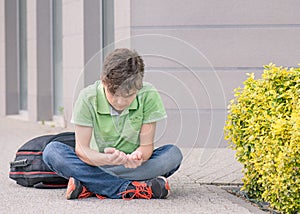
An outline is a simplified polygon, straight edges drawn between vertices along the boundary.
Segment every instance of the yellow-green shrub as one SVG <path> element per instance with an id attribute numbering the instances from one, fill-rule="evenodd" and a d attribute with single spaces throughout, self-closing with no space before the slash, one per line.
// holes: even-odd
<path id="1" fill-rule="evenodd" d="M 236 150 L 236 158 L 242 163 L 244 167 L 243 171 L 244 175 L 243 180 L 244 184 L 243 188 L 250 196 L 270 203 L 273 208 L 286 213 L 291 213 L 300 212 L 300 68 L 292 68 L 288 69 L 271 64 L 266 66 L 260 79 L 255 79 L 254 74 L 250 74 L 247 80 L 243 83 L 245 87 L 235 89 L 235 98 L 230 101 L 229 109 L 225 129 L 225 138 L 229 141 L 232 148 Z"/>

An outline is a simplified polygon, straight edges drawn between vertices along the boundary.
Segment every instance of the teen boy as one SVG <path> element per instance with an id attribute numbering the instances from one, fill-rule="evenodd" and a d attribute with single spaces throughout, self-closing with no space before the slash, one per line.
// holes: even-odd
<path id="1" fill-rule="evenodd" d="M 66 195 L 67 199 L 85 198 L 95 195 L 99 198 L 107 197 L 112 198 L 166 198 L 169 194 L 170 188 L 166 178 L 174 173 L 180 166 L 182 159 L 182 155 L 179 149 L 174 145 L 167 145 L 154 149 L 154 138 L 156 126 L 156 122 L 166 117 L 166 113 L 159 94 L 151 84 L 143 82 L 144 70 L 144 64 L 143 60 L 136 51 L 123 48 L 115 50 L 105 58 L 102 72 L 99 80 L 81 91 L 75 104 L 71 122 L 75 124 L 76 145 L 74 149 L 64 144 L 57 142 L 51 142 L 45 149 L 43 155 L 44 162 L 54 171 L 69 180 Z"/>

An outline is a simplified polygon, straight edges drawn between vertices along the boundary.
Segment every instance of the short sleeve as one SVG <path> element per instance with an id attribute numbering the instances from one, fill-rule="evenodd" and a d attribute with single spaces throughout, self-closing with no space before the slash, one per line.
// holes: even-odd
<path id="1" fill-rule="evenodd" d="M 91 111 L 92 109 L 91 104 L 89 104 L 85 98 L 85 94 L 82 92 L 81 92 L 78 97 L 77 101 L 75 103 L 73 110 L 72 116 L 71 123 L 78 125 L 93 127 L 93 119 Z"/>
<path id="2" fill-rule="evenodd" d="M 167 115 L 161 98 L 160 95 L 157 90 L 153 87 L 152 87 L 145 91 L 144 93 L 144 97 L 143 120 L 143 124 L 148 123 L 156 122 L 163 119 L 167 117 Z"/>

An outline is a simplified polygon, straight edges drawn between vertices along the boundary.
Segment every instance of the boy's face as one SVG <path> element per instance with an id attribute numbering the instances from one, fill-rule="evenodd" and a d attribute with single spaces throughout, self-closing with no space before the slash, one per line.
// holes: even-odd
<path id="1" fill-rule="evenodd" d="M 118 111 L 122 111 L 130 105 L 136 97 L 137 95 L 137 90 L 133 90 L 129 91 L 129 93 L 122 91 L 118 91 L 114 94 L 111 94 L 105 85 L 104 86 L 106 97 L 111 106 Z"/>

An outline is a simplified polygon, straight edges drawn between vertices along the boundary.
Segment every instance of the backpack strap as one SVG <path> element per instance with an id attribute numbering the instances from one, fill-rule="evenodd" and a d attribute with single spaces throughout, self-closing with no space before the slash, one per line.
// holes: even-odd
<path id="1" fill-rule="evenodd" d="M 51 136 L 53 137 L 49 139 L 49 142 L 51 142 L 58 138 L 60 138 L 70 136 L 74 136 L 75 138 L 75 132 L 63 132 L 58 134 Z"/>
<path id="2" fill-rule="evenodd" d="M 48 140 L 47 144 L 45 146 L 49 143 L 53 141 L 58 141 L 67 145 L 72 146 L 70 147 L 75 147 L 75 132 L 64 132 L 54 135 L 50 138 Z"/>

